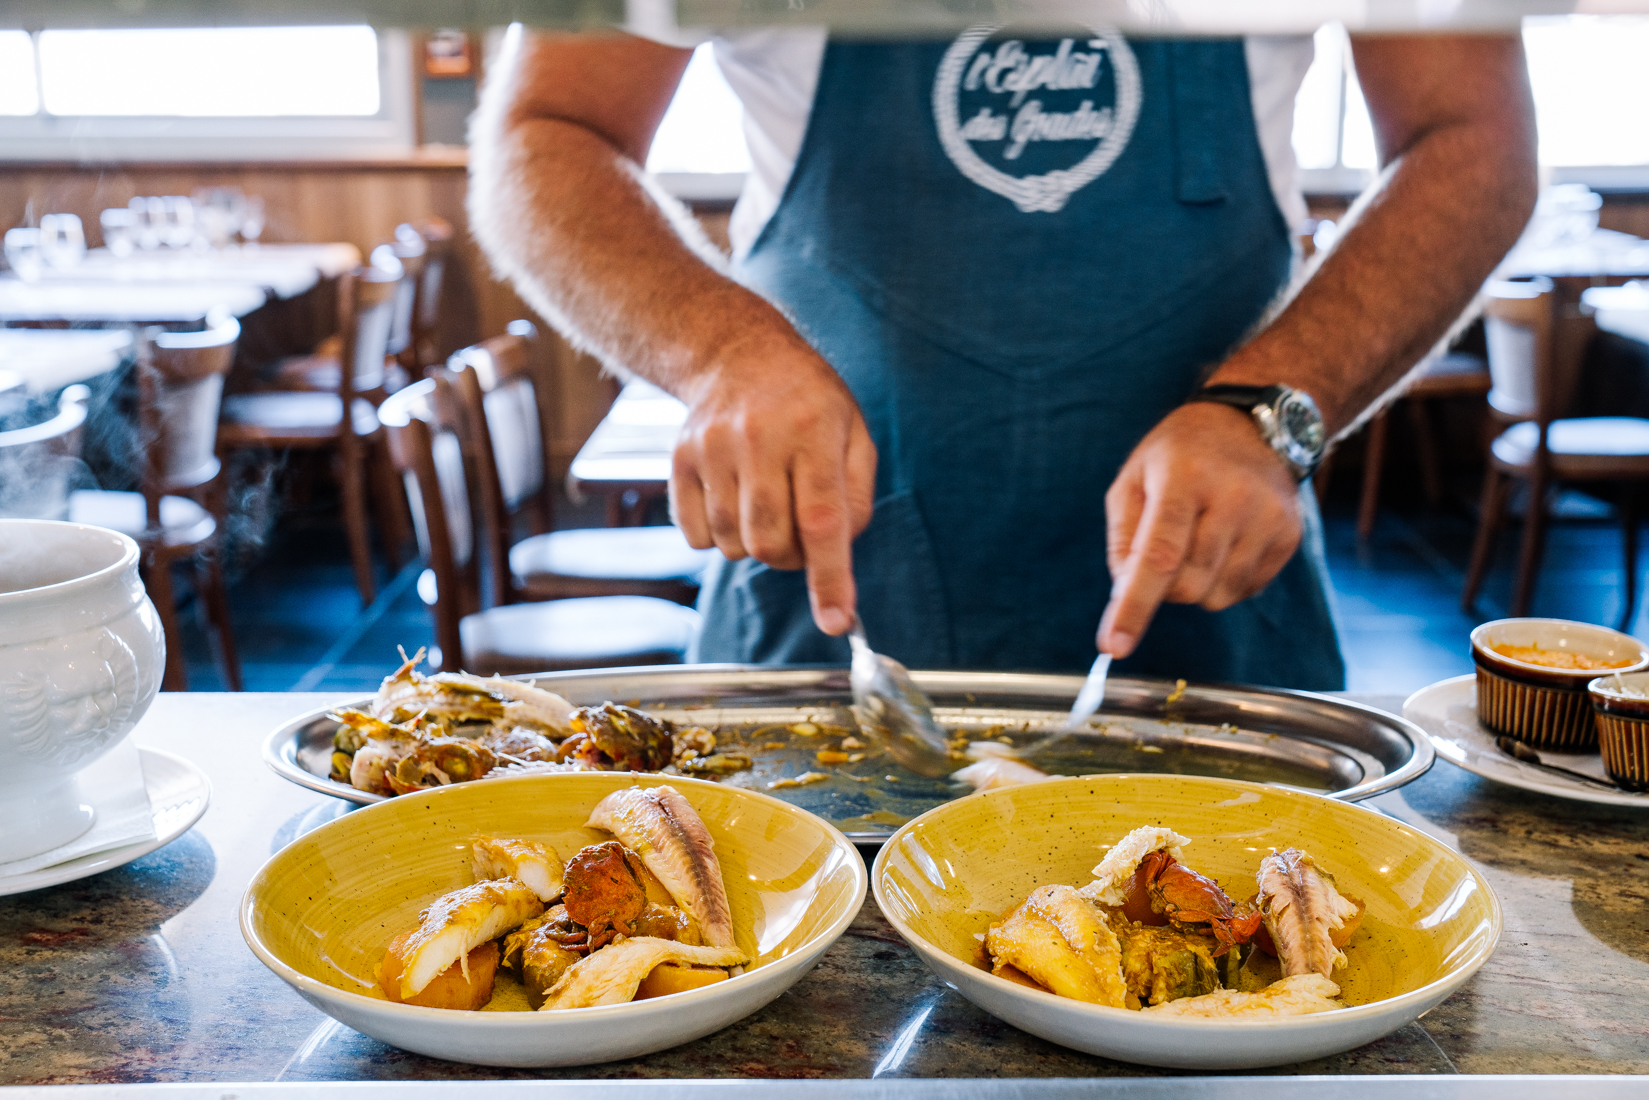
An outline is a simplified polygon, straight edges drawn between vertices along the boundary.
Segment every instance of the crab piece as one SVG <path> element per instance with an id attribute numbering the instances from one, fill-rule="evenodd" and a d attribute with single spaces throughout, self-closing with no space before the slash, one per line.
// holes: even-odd
<path id="1" fill-rule="evenodd" d="M 557 744 L 544 734 L 524 726 L 517 726 L 509 729 L 490 729 L 476 738 L 499 758 L 519 763 L 538 763 L 555 762 L 560 758 Z"/>
<path id="2" fill-rule="evenodd" d="M 506 936 L 503 941 L 503 964 L 518 971 L 527 990 L 529 1002 L 534 1009 L 542 1006 L 545 994 L 583 956 L 560 942 L 567 932 L 564 907 L 558 907 Z"/>
<path id="3" fill-rule="evenodd" d="M 353 755 L 348 772 L 349 783 L 357 789 L 383 795 L 392 795 L 399 793 L 392 784 L 391 777 L 399 762 L 413 751 L 417 743 L 415 738 L 371 740 Z"/>
<path id="4" fill-rule="evenodd" d="M 1221 987 L 1219 969 L 1211 953 L 1212 943 L 1207 937 L 1187 934 L 1172 928 L 1130 924 L 1122 932 L 1122 969 L 1130 993 L 1151 1006 L 1211 992 Z"/>
<path id="5" fill-rule="evenodd" d="M 466 738 L 437 737 L 417 740 L 410 752 L 400 758 L 385 777 L 389 785 L 397 794 L 481 778 L 496 766 L 496 758 L 492 752 L 478 742 Z"/>
<path id="6" fill-rule="evenodd" d="M 753 767 L 753 759 L 748 754 L 733 752 L 692 757 L 678 762 L 678 769 L 685 774 L 697 776 L 705 775 L 720 776 L 730 775 Z"/>
<path id="7" fill-rule="evenodd" d="M 642 878 L 644 866 L 638 856 L 616 840 L 587 846 L 574 854 L 566 866 L 564 903 L 568 918 L 587 929 L 587 950 L 598 950 L 618 935 L 633 936 L 636 932 L 635 924 L 649 906 Z"/>
<path id="8" fill-rule="evenodd" d="M 561 759 L 577 761 L 597 770 L 649 772 L 660 770 L 671 762 L 674 748 L 672 724 L 636 709 L 609 702 L 598 706 L 581 708 L 572 712 L 568 723 L 574 734 L 561 744 Z"/>
<path id="9" fill-rule="evenodd" d="M 446 729 L 469 724 L 500 724 L 506 727 L 524 726 L 557 738 L 565 736 L 572 707 L 564 698 L 526 683 L 498 678 L 484 678 L 462 673 L 441 673 L 427 677 L 415 671 L 425 652 L 421 649 L 382 682 L 373 705 L 373 714 L 382 719 L 399 722 L 419 716 Z"/>
<path id="10" fill-rule="evenodd" d="M 1204 931 L 1201 925 L 1216 938 L 1215 957 L 1222 956 L 1235 946 L 1248 943 L 1262 926 L 1263 918 L 1259 910 L 1239 912 L 1236 905 L 1216 882 L 1181 864 L 1166 851 L 1150 853 L 1141 863 L 1122 911 L 1130 918 L 1149 925 L 1171 924 L 1182 930 Z"/>

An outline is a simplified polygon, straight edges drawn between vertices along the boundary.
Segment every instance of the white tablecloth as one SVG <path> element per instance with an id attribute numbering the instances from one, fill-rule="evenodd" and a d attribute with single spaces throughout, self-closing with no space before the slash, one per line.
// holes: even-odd
<path id="1" fill-rule="evenodd" d="M 255 285 L 279 299 L 289 299 L 310 290 L 322 278 L 336 277 L 361 263 L 359 250 L 348 243 L 262 245 L 254 248 L 239 247 L 215 251 L 159 250 L 118 258 L 105 249 L 91 250 L 76 267 L 62 272 L 47 270 L 41 280 L 47 283 L 109 281 L 125 283 L 208 283 L 221 282 Z"/>
<path id="2" fill-rule="evenodd" d="M 0 376 L 11 374 L 21 379 L 24 389 L 31 394 L 48 393 L 106 372 L 118 366 L 131 344 L 131 334 L 125 329 L 54 330 L 50 329 L 0 329 Z"/>
<path id="3" fill-rule="evenodd" d="M 14 278 L 0 278 L 0 323 L 37 322 L 60 322 L 98 324 L 200 323 L 214 307 L 224 306 L 239 318 L 262 306 L 268 297 L 263 289 L 253 283 L 224 281 L 171 281 L 137 282 L 60 276 L 48 281 L 26 283 Z"/>

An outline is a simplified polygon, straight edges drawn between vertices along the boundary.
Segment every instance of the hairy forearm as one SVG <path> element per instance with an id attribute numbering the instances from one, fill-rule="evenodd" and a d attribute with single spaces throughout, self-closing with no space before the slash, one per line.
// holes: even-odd
<path id="1" fill-rule="evenodd" d="M 1334 248 L 1274 322 L 1215 371 L 1214 381 L 1253 384 L 1286 383 L 1313 394 L 1331 433 L 1341 430 L 1397 383 L 1449 330 L 1526 224 L 1536 191 L 1533 136 L 1503 122 L 1462 121 L 1428 130 L 1385 169 L 1376 185 L 1354 207 Z"/>
<path id="2" fill-rule="evenodd" d="M 613 368 L 638 374 L 678 394 L 701 372 L 736 346 L 753 341 L 797 339 L 781 315 L 771 305 L 725 276 L 722 260 L 684 209 L 650 189 L 636 161 L 584 126 L 562 120 L 534 118 L 478 125 L 472 172 L 471 219 L 479 241 L 501 273 L 558 329 Z"/>

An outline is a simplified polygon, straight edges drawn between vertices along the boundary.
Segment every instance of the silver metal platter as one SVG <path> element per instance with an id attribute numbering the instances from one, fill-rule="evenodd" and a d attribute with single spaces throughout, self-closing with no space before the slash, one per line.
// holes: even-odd
<path id="1" fill-rule="evenodd" d="M 1088 725 L 1037 752 L 1030 762 L 1053 775 L 1142 772 L 1219 776 L 1280 784 L 1353 802 L 1398 788 L 1426 773 L 1435 759 L 1431 742 L 1417 726 L 1392 714 L 1341 699 L 1306 692 L 1112 677 L 1103 708 Z M 842 737 L 854 732 L 846 669 L 700 665 L 585 671 L 520 677 L 583 706 L 616 700 L 683 724 L 712 728 L 723 746 L 737 745 L 752 756 L 755 766 L 722 779 L 728 784 L 766 791 L 830 820 L 857 842 L 878 843 L 904 822 L 970 789 L 960 781 L 923 779 L 874 752 L 854 762 L 820 763 L 819 752 L 837 753 Z M 1083 681 L 1079 676 L 917 670 L 912 676 L 933 701 L 940 726 L 970 739 L 1029 745 L 1060 724 Z M 384 798 L 327 778 L 336 723 L 320 710 L 273 730 L 264 743 L 263 758 L 282 777 L 318 792 L 366 805 Z M 827 777 L 800 787 L 784 782 L 810 772 Z M 370 695 L 337 705 L 369 707 Z"/>

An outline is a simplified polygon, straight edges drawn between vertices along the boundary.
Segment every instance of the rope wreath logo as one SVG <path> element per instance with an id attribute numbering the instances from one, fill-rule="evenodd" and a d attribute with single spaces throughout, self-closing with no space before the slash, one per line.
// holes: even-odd
<path id="1" fill-rule="evenodd" d="M 1141 109 L 1142 91 L 1137 62 L 1125 39 L 1114 30 L 1096 29 L 1091 37 L 1042 42 L 1000 37 L 1001 24 L 980 24 L 969 28 L 948 48 L 939 65 L 933 87 L 933 108 L 940 141 L 951 161 L 971 181 L 1012 201 L 1020 211 L 1054 213 L 1063 208 L 1070 196 L 1106 172 L 1126 148 Z"/>

